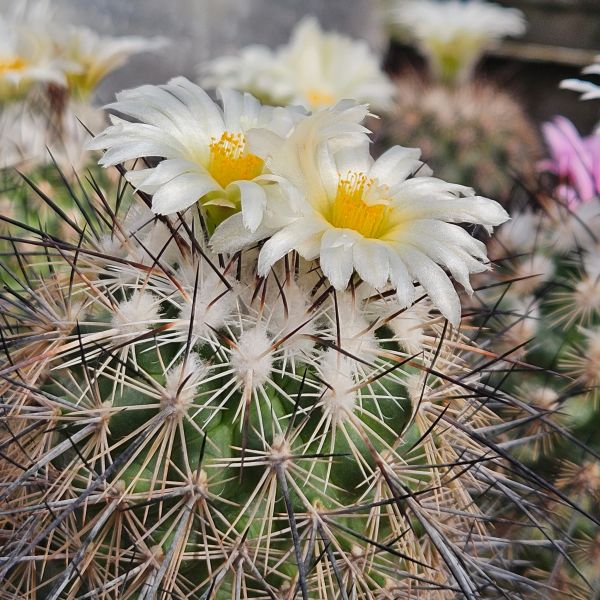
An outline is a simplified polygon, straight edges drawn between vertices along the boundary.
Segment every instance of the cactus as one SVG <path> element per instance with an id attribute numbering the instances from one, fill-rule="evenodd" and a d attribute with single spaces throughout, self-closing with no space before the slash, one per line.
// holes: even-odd
<path id="1" fill-rule="evenodd" d="M 395 143 L 421 148 L 427 161 L 442 178 L 474 186 L 484 194 L 503 200 L 509 199 L 516 180 L 528 186 L 534 181 L 536 159 L 540 158 L 541 148 L 536 130 L 520 105 L 510 94 L 492 84 L 481 81 L 474 81 L 458 87 L 449 87 L 436 82 L 429 83 L 416 76 L 405 75 L 398 79 L 395 110 L 389 116 L 388 135 Z"/>
<path id="2" fill-rule="evenodd" d="M 545 596 L 548 575 L 531 568 L 532 557 L 543 555 L 542 568 L 551 568 L 553 556 L 563 556 L 564 521 L 586 510 L 528 468 L 506 449 L 528 442 L 507 436 L 514 428 L 500 410 L 525 411 L 532 422 L 545 426 L 546 407 L 531 406 L 485 382 L 503 360 L 450 325 L 418 290 L 415 304 L 403 309 L 393 293 L 375 292 L 355 279 L 346 291 L 334 291 L 315 264 L 292 253 L 265 278 L 257 278 L 255 247 L 227 256 L 211 253 L 198 206 L 182 214 L 159 218 L 149 210 L 150 197 L 122 190 L 107 199 L 99 187 L 63 239 L 31 229 L 14 235 L 15 250 L 26 246 L 34 252 L 20 257 L 19 289 L 1 292 L 0 393 L 2 400 L 1 598 L 206 598 L 424 598 L 428 599 Z"/>
<path id="3" fill-rule="evenodd" d="M 600 299 L 598 283 L 600 220 L 600 197 L 568 206 L 566 201 L 546 192 L 539 192 L 537 209 L 530 208 L 514 213 L 511 221 L 499 229 L 489 248 L 489 255 L 498 267 L 480 277 L 476 284 L 480 289 L 475 298 L 477 312 L 483 310 L 485 327 L 499 336 L 496 347 L 509 358 L 520 361 L 515 373 L 501 373 L 502 386 L 529 407 L 534 406 L 546 413 L 545 423 L 531 422 L 523 411 L 512 413 L 517 422 L 524 419 L 519 429 L 521 437 L 530 437 L 534 443 L 521 449 L 520 458 L 538 472 L 556 480 L 556 485 L 588 508 L 597 518 L 600 489 L 600 449 L 596 434 L 600 418 L 598 398 L 600 363 Z M 568 531 L 579 547 L 572 563 L 560 559 L 554 569 L 553 582 L 571 582 L 578 568 L 584 573 L 597 594 L 600 584 L 597 574 L 598 528 L 574 516 L 569 522 Z"/>

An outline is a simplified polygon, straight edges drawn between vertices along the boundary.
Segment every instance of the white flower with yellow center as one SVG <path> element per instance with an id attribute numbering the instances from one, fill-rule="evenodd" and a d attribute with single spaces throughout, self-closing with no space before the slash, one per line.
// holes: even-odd
<path id="1" fill-rule="evenodd" d="M 199 201 L 206 211 L 209 224 L 213 226 L 241 208 L 245 227 L 253 232 L 260 225 L 269 194 L 277 194 L 278 185 L 266 170 L 263 158 L 247 149 L 246 132 L 251 129 L 262 128 L 284 138 L 301 115 L 288 109 L 263 106 L 251 95 L 220 89 L 222 107 L 213 101 L 201 88 L 180 76 L 161 86 L 147 85 L 117 94 L 117 101 L 107 107 L 136 121 L 113 116 L 111 125 L 87 146 L 91 149 L 107 149 L 99 164 L 107 166 L 138 158 L 159 157 L 164 159 L 152 168 L 128 172 L 127 178 L 136 188 L 153 195 L 152 210 L 158 214 L 169 214 L 185 209 Z"/>
<path id="2" fill-rule="evenodd" d="M 221 57 L 206 66 L 203 83 L 210 86 L 221 85 L 251 92 L 265 101 L 281 105 L 298 104 L 314 110 L 333 105 L 344 98 L 368 103 L 373 107 L 382 109 L 390 106 L 394 88 L 387 76 L 381 71 L 379 59 L 364 40 L 356 40 L 336 32 L 324 32 L 315 18 L 307 17 L 301 21 L 293 32 L 289 43 L 273 51 L 265 46 L 255 45 L 242 49 L 238 56 Z"/>
<path id="3" fill-rule="evenodd" d="M 167 45 L 167 40 L 161 37 L 149 38 L 134 36 L 115 37 L 101 36 L 86 27 L 76 26 L 71 26 L 65 31 L 56 31 L 56 42 L 62 55 L 69 61 L 71 68 L 67 69 L 66 73 L 71 94 L 81 98 L 87 98 L 107 74 L 124 65 L 130 56 L 144 52 L 155 51 Z"/>
<path id="4" fill-rule="evenodd" d="M 296 214 L 264 244 L 259 256 L 258 275 L 265 276 L 276 262 L 293 249 L 309 261 L 318 257 L 322 271 L 336 289 L 346 289 L 355 270 L 363 281 L 380 290 L 390 285 L 395 289 L 402 305 L 409 306 L 415 298 L 415 282 L 420 283 L 440 312 L 454 324 L 460 321 L 460 300 L 444 268 L 467 290 L 471 291 L 468 274 L 488 269 L 485 245 L 455 223 L 481 224 L 489 230 L 509 218 L 506 212 L 497 202 L 474 195 L 473 189 L 432 178 L 419 159 L 420 150 L 394 146 L 375 161 L 369 155 L 369 138 L 356 145 L 335 138 L 323 142 L 318 133 L 326 127 L 333 111 L 322 111 L 301 122 L 286 140 L 279 140 L 269 154 L 268 165 L 272 172 L 284 178 L 297 189 Z M 274 142 L 257 132 L 252 143 L 264 146 Z"/>
<path id="5" fill-rule="evenodd" d="M 315 166 L 310 161 L 315 158 L 301 150 L 319 147 L 329 144 L 340 146 L 359 144 L 369 139 L 365 135 L 370 132 L 361 124 L 369 113 L 367 107 L 351 101 L 342 101 L 334 106 L 318 112 L 311 117 L 298 120 L 290 134 L 288 144 L 285 138 L 265 129 L 253 129 L 248 132 L 248 142 L 250 151 L 263 157 L 271 175 L 270 179 L 279 183 L 282 193 L 269 195 L 262 209 L 262 217 L 261 226 L 256 228 L 247 227 L 248 220 L 243 214 L 237 213 L 229 217 L 222 222 L 211 237 L 211 245 L 218 252 L 237 252 L 278 231 L 283 227 L 296 221 L 304 203 L 302 188 L 305 173 Z"/>
<path id="6" fill-rule="evenodd" d="M 0 100 L 12 99 L 14 95 L 21 95 L 28 91 L 31 85 L 40 82 L 46 83 L 51 82 L 61 85 L 65 83 L 65 76 L 63 70 L 65 62 L 56 56 L 51 37 L 36 23 L 29 25 L 14 18 L 5 18 L 0 14 Z"/>
<path id="7" fill-rule="evenodd" d="M 429 60 L 431 68 L 437 78 L 449 82 L 463 81 L 469 77 L 475 65 L 485 50 L 499 40 L 507 36 L 520 36 L 526 31 L 526 22 L 522 11 L 482 0 L 395 0 L 389 14 L 392 25 L 398 27 L 400 35 L 415 41 Z"/>

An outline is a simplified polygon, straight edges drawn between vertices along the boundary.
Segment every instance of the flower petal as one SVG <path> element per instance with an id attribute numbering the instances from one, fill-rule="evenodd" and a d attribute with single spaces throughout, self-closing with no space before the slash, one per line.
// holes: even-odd
<path id="1" fill-rule="evenodd" d="M 390 266 L 389 267 L 388 253 L 385 247 L 382 243 L 368 239 L 361 239 L 354 244 L 353 249 L 353 260 L 356 271 L 363 280 L 377 289 L 383 288 L 386 284 L 389 278 Z"/>
<path id="2" fill-rule="evenodd" d="M 346 230 L 331 229 L 323 235 L 321 242 L 320 259 L 320 265 L 323 272 L 335 289 L 342 290 L 346 288 L 354 270 L 353 251 L 354 244 L 360 240 L 360 235 L 351 230 Z"/>
<path id="3" fill-rule="evenodd" d="M 193 173 L 184 173 L 160 187 L 153 196 L 152 211 L 157 214 L 168 215 L 184 209 L 190 206 L 196 202 L 207 193 L 215 190 L 215 184 L 211 177 L 203 177 Z"/>
<path id="4" fill-rule="evenodd" d="M 273 265 L 280 259 L 293 249 L 296 249 L 300 244 L 314 235 L 318 231 L 323 229 L 323 224 L 316 221 L 311 221 L 297 220 L 274 234 L 264 245 L 259 255 L 258 262 L 258 272 L 259 276 L 266 276 Z"/>
<path id="5" fill-rule="evenodd" d="M 423 164 L 419 159 L 421 155 L 420 149 L 414 148 L 406 148 L 399 146 L 394 146 L 382 154 L 373 164 L 369 172 L 369 176 L 376 179 L 381 183 L 391 187 L 406 179 L 409 175 L 413 173 Z"/>
<path id="6" fill-rule="evenodd" d="M 451 282 L 443 269 L 421 251 L 408 245 L 398 245 L 397 249 L 400 256 L 407 266 L 414 279 L 420 283 L 440 312 L 456 327 L 460 323 L 461 307 L 458 295 Z"/>
<path id="7" fill-rule="evenodd" d="M 215 252 L 232 254 L 246 248 L 253 246 L 259 241 L 267 237 L 273 233 L 272 229 L 262 226 L 257 227 L 253 232 L 249 231 L 243 221 L 242 213 L 236 213 L 221 223 L 215 230 L 210 239 L 210 244 Z"/>
<path id="8" fill-rule="evenodd" d="M 263 220 L 263 217 L 267 203 L 267 196 L 263 187 L 257 183 L 250 181 L 238 181 L 231 184 L 238 188 L 240 192 L 242 214 L 244 226 L 251 232 L 255 232 Z"/>

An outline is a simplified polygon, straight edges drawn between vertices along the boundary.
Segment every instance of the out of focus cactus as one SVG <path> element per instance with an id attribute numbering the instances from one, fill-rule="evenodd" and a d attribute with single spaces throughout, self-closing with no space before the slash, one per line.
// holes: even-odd
<path id="1" fill-rule="evenodd" d="M 540 142 L 535 128 L 518 102 L 507 92 L 490 83 L 475 81 L 455 88 L 436 83 L 429 83 L 415 76 L 405 76 L 397 80 L 396 104 L 386 131 L 395 143 L 422 148 L 426 160 L 441 177 L 474 186 L 484 194 L 501 199 L 507 199 L 517 180 L 525 184 L 535 176 L 535 165 L 541 154 Z"/>
<path id="2" fill-rule="evenodd" d="M 475 346 L 450 326 L 423 297 L 406 310 L 393 294 L 369 292 L 364 283 L 336 293 L 314 263 L 306 263 L 293 253 L 264 279 L 256 278 L 256 251 L 251 248 L 227 258 L 209 252 L 197 207 L 182 216 L 156 217 L 148 208 L 149 197 L 94 195 L 61 240 L 32 230 L 14 233 L 15 248 L 33 251 L 20 257 L 19 290 L 1 292 L 0 393 L 2 397 L 0 571 L 3 598 L 305 598 L 421 598 L 546 597 L 548 575 L 535 572 L 520 557 L 524 548 L 532 556 L 562 556 L 566 515 L 557 519 L 557 510 L 584 511 L 516 459 L 507 449 L 528 441 L 508 437 L 512 423 L 497 416 L 503 407 L 526 412 L 531 423 L 544 427 L 547 407 L 527 406 L 483 383 L 488 372 L 503 363 L 488 348 Z M 40 277 L 38 262 L 46 261 L 46 275 Z"/>

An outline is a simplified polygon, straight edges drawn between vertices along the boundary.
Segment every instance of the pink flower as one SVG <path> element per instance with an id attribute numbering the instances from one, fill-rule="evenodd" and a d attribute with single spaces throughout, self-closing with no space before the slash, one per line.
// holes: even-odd
<path id="1" fill-rule="evenodd" d="M 557 176 L 559 180 L 557 191 L 559 197 L 567 202 L 570 208 L 582 202 L 588 202 L 600 194 L 600 135 L 593 135 L 582 138 L 572 122 L 561 116 L 556 116 L 552 122 L 545 123 L 542 127 L 542 132 L 551 155 L 549 159 L 541 161 L 538 165 L 539 170 L 551 172 Z"/>

